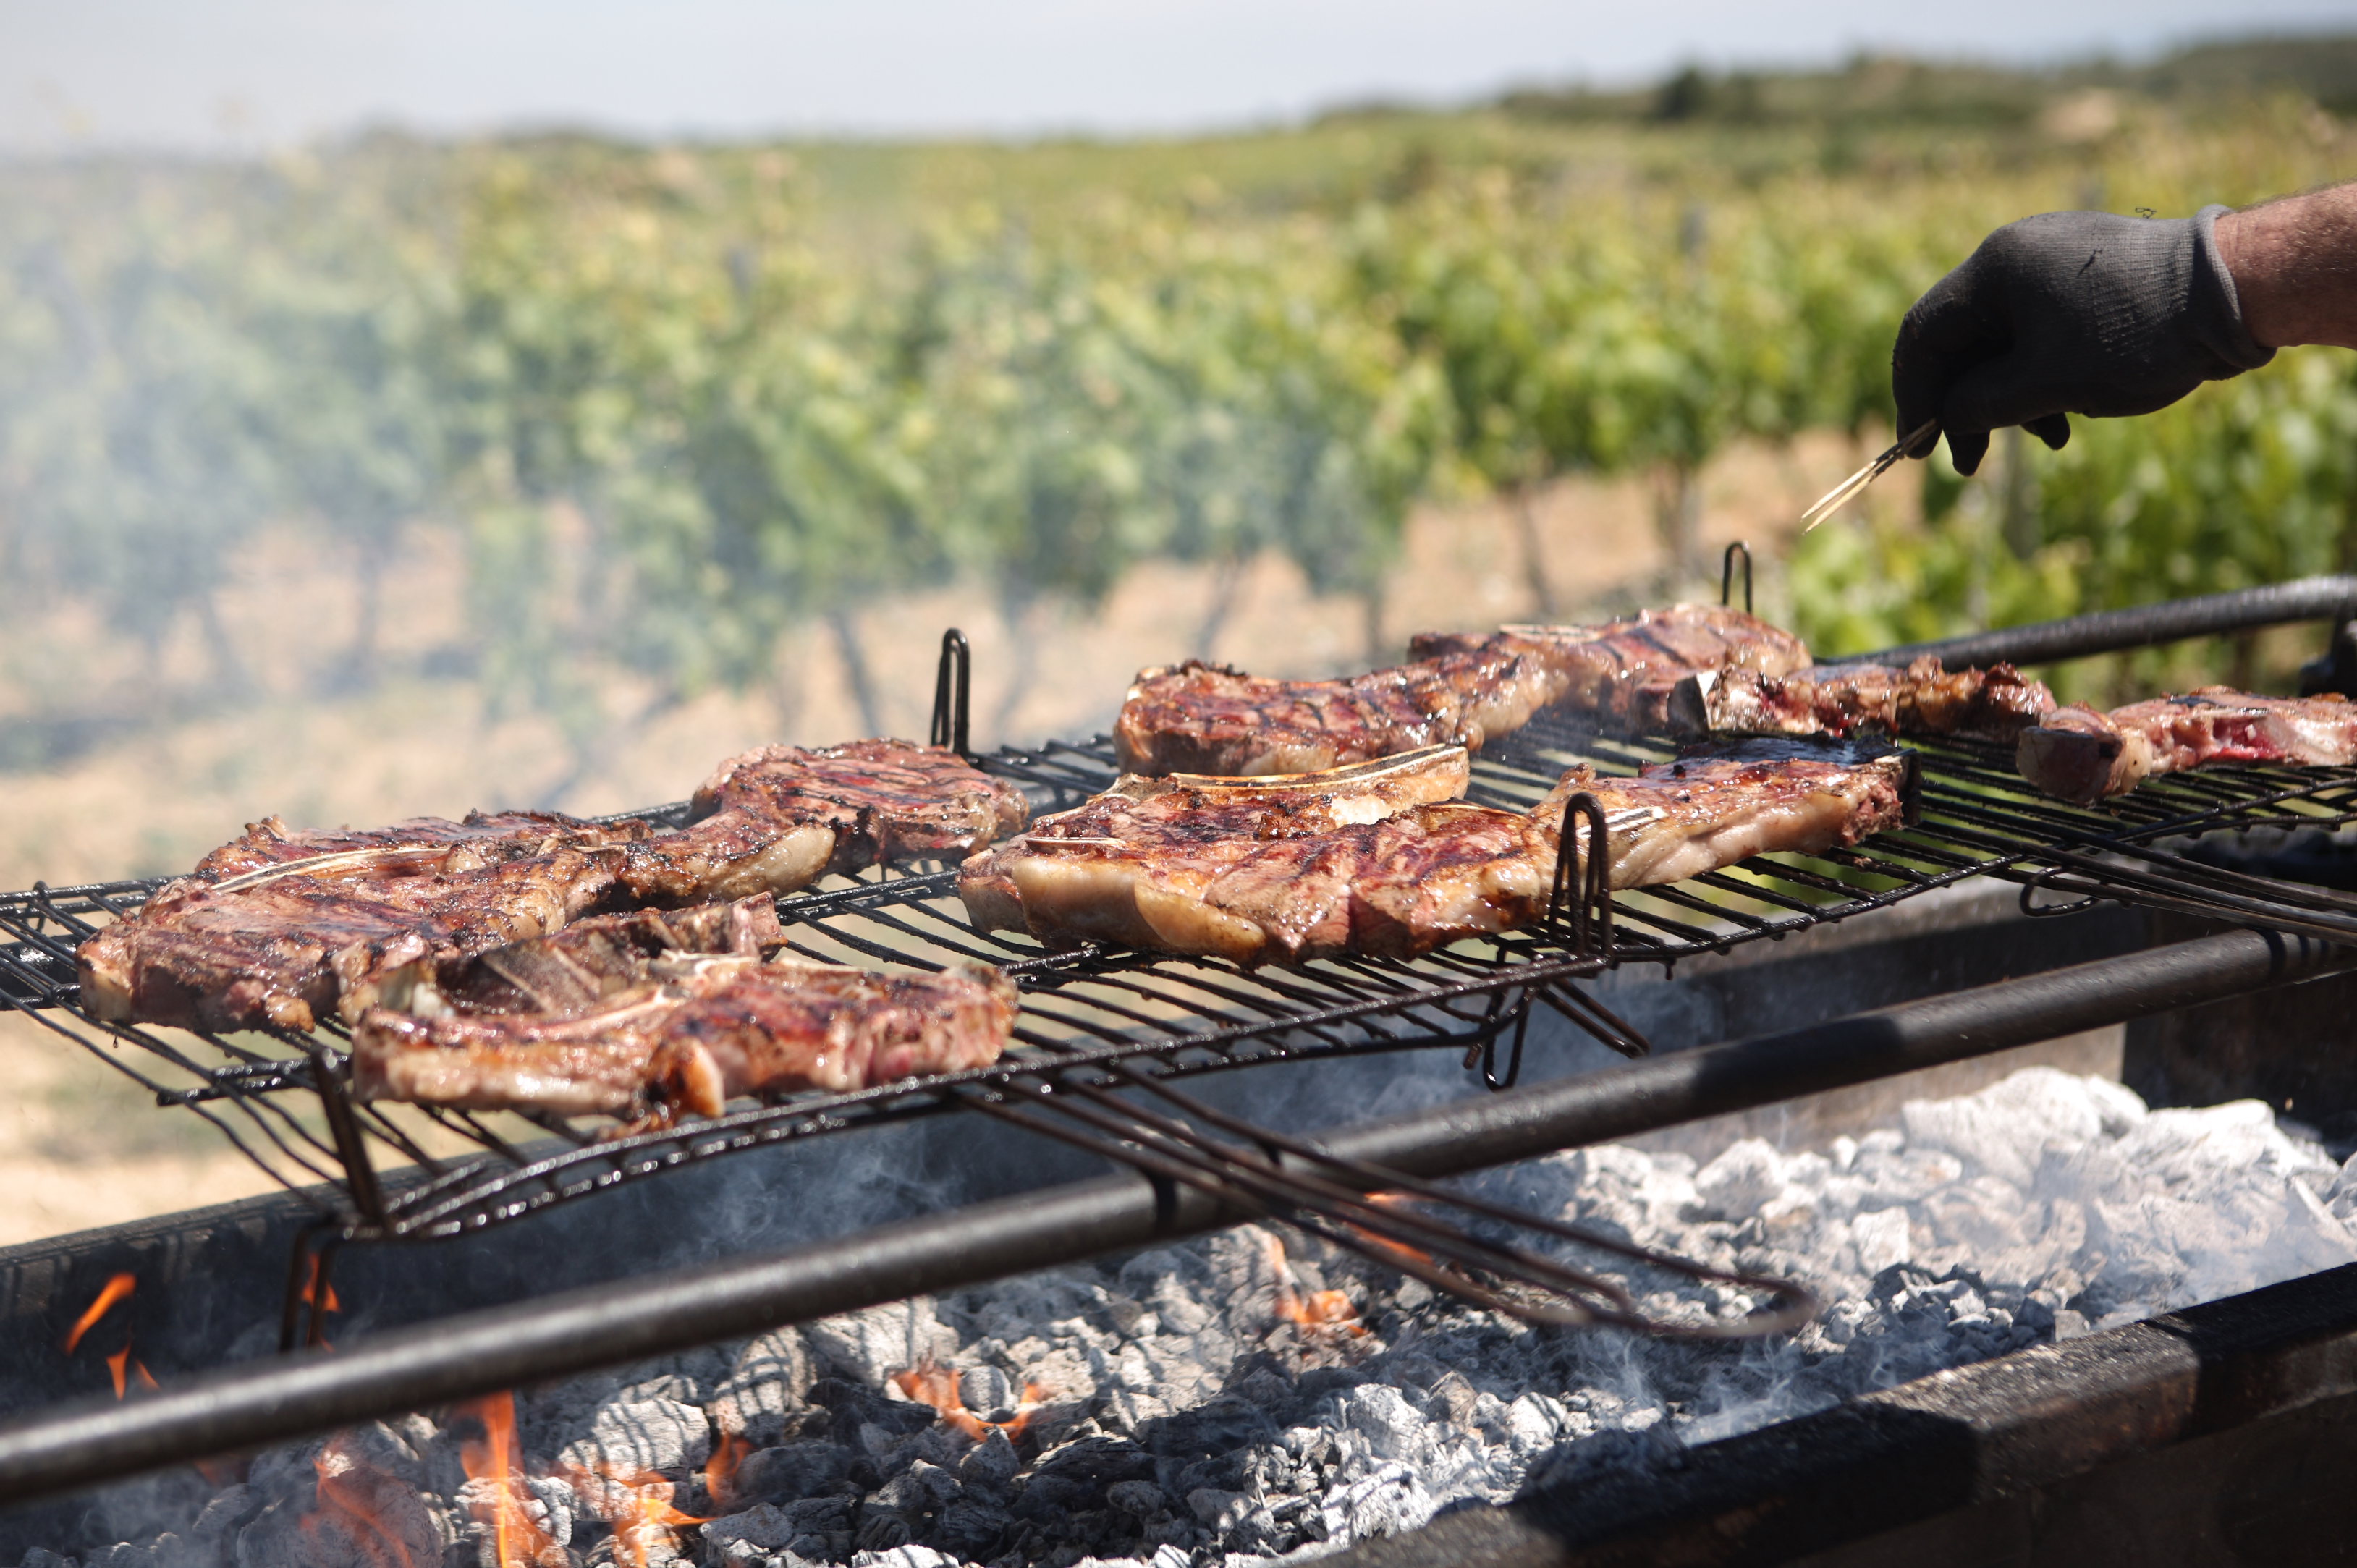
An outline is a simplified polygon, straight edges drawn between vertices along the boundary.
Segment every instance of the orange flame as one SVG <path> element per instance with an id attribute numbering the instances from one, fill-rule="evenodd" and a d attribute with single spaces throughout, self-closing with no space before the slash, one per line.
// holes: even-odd
<path id="1" fill-rule="evenodd" d="M 135 1278 L 131 1273 L 120 1273 L 111 1278 L 84 1313 L 72 1326 L 63 1343 L 66 1354 L 72 1354 L 87 1332 L 118 1302 L 130 1295 L 135 1287 Z"/>
<path id="2" fill-rule="evenodd" d="M 331 1439 L 314 1461 L 317 1510 L 300 1520 L 302 1530 L 316 1539 L 322 1520 L 333 1517 L 347 1524 L 347 1534 L 361 1547 L 372 1568 L 423 1568 L 380 1517 L 370 1495 L 369 1477 L 361 1475 L 362 1467 L 342 1446 L 341 1435 Z"/>
<path id="3" fill-rule="evenodd" d="M 938 1365 L 930 1356 L 917 1367 L 892 1375 L 891 1381 L 908 1397 L 933 1407 L 940 1418 L 975 1442 L 984 1441 L 992 1431 L 1003 1432 L 1011 1441 L 1022 1434 L 1039 1404 L 1047 1399 L 1048 1390 L 1036 1383 L 1027 1382 L 1014 1416 L 1005 1422 L 988 1422 L 968 1410 L 963 1400 L 960 1377 L 953 1369 Z"/>
<path id="4" fill-rule="evenodd" d="M 104 1359 L 111 1374 L 115 1395 L 119 1401 L 126 1395 L 126 1365 L 130 1357 L 130 1347 L 126 1344 L 124 1348 Z"/>
<path id="5" fill-rule="evenodd" d="M 710 1521 L 707 1516 L 689 1515 L 673 1505 L 673 1484 L 660 1473 L 625 1471 L 603 1466 L 567 1466 L 565 1475 L 587 1514 L 609 1520 L 614 1526 L 614 1561 L 618 1565 L 627 1560 L 633 1568 L 647 1568 L 650 1552 L 659 1545 L 668 1548 L 666 1559 L 676 1552 L 675 1529 Z M 725 1440 L 723 1451 L 741 1454 L 744 1444 L 731 1451 Z"/>
<path id="6" fill-rule="evenodd" d="M 1394 1256 L 1428 1265 L 1435 1262 L 1432 1254 L 1400 1241 L 1383 1236 L 1358 1225 L 1349 1225 L 1350 1229 L 1378 1249 Z M 1383 1208 L 1406 1207 L 1412 1200 L 1406 1194 L 1396 1192 L 1378 1192 L 1367 1195 L 1367 1203 Z"/>
<path id="7" fill-rule="evenodd" d="M 307 1277 L 300 1298 L 317 1313 L 340 1312 L 339 1299 L 331 1283 L 322 1287 L 320 1279 L 321 1255 L 316 1251 L 308 1254 Z"/>
<path id="8" fill-rule="evenodd" d="M 1339 1330 L 1358 1336 L 1368 1332 L 1346 1294 L 1339 1290 L 1320 1290 L 1303 1296 L 1297 1290 L 1283 1245 L 1273 1233 L 1267 1237 L 1266 1256 L 1277 1281 L 1273 1308 L 1280 1319 L 1313 1330 Z"/>
<path id="9" fill-rule="evenodd" d="M 544 1552 L 554 1552 L 554 1541 L 533 1521 L 525 1509 L 522 1496 L 521 1455 L 518 1452 L 512 1394 L 505 1392 L 479 1401 L 474 1412 L 484 1426 L 485 1442 L 463 1445 L 460 1463 L 469 1479 L 491 1481 L 492 1498 L 484 1520 L 484 1505 L 476 1504 L 478 1522 L 490 1524 L 493 1534 L 496 1568 L 533 1568 Z"/>
<path id="10" fill-rule="evenodd" d="M 704 1468 L 703 1477 L 705 1492 L 716 1504 L 720 1503 L 732 1487 L 733 1480 L 746 1455 L 752 1449 L 749 1442 L 737 1434 L 724 1433 Z"/>

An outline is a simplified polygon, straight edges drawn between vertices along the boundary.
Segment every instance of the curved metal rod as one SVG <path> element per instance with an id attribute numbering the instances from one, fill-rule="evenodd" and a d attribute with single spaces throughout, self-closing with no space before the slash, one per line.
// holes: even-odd
<path id="1" fill-rule="evenodd" d="M 1754 578 L 1752 552 L 1745 540 L 1735 540 L 1727 544 L 1723 554 L 1721 597 L 1722 607 L 1731 607 L 1731 594 L 1735 562 L 1738 553 L 1742 558 L 1745 613 L 1754 613 Z"/>
<path id="2" fill-rule="evenodd" d="M 969 641 L 959 628 L 952 628 L 943 632 L 929 736 L 931 745 L 950 748 L 963 757 L 970 757 L 971 651 Z"/>
<path id="3" fill-rule="evenodd" d="M 1110 1090 L 1079 1083 L 1069 1087 L 1126 1122 L 1152 1130 L 1164 1147 L 1190 1144 L 1232 1163 L 1246 1158 L 1239 1173 L 1265 1191 L 1286 1189 L 1316 1198 L 1312 1215 L 1325 1212 L 1377 1244 L 1376 1253 L 1345 1236 L 1338 1243 L 1432 1283 L 1528 1320 L 1548 1322 L 1610 1321 L 1652 1332 L 1705 1337 L 1746 1337 L 1785 1331 L 1813 1316 L 1817 1305 L 1806 1289 L 1788 1280 L 1722 1271 L 1563 1222 L 1454 1192 L 1385 1166 L 1339 1156 L 1212 1108 L 1125 1066 L 1116 1075 L 1247 1144 L 1244 1150 L 1210 1139 L 1197 1128 L 1114 1098 Z M 1372 1203 L 1365 1193 L 1391 1190 L 1686 1276 L 1727 1283 L 1784 1302 L 1778 1311 L 1757 1314 L 1738 1325 L 1669 1324 L 1647 1317 L 1620 1287 L 1525 1248 L 1471 1238 L 1456 1227 L 1415 1212 Z M 1587 1318 L 1566 1317 L 1560 1310 L 1467 1291 L 1458 1276 L 1406 1268 L 1401 1248 L 1443 1255 L 1549 1294 L 1595 1294 L 1611 1305 L 1577 1306 Z M 1308 1170 L 1288 1170 L 1278 1162 L 1280 1155 L 1339 1174 L 1340 1180 Z M 1049 1101 L 1055 1109 L 1078 1115 L 1081 1106 Z"/>
<path id="4" fill-rule="evenodd" d="M 1564 853 L 1565 846 L 1576 843 L 1572 824 L 1577 817 L 1585 817 L 1588 827 L 1587 852 L 1578 862 L 1584 891 L 1574 906 L 1572 949 L 1577 958 L 1611 956 L 1613 915 L 1609 885 L 1609 834 L 1606 811 L 1596 795 L 1583 789 L 1567 798 L 1558 831 L 1557 852 L 1545 924 L 1551 933 L 1559 933 L 1574 857 Z"/>

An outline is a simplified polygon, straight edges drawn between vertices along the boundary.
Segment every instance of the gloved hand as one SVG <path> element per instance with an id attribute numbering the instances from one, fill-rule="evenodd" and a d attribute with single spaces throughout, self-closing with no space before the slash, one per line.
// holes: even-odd
<path id="1" fill-rule="evenodd" d="M 2213 205 L 2190 220 L 2156 220 L 2081 210 L 2032 216 L 1998 229 L 1906 314 L 1894 346 L 1891 376 L 1901 435 L 1936 418 L 1959 473 L 1975 471 L 1994 429 L 2019 424 L 2058 450 L 2069 437 L 2068 412 L 2105 418 L 2149 413 L 2181 398 L 2205 380 L 2222 380 L 2266 363 L 2275 350 L 2258 345 L 2244 325 L 2233 280 L 2218 252 L 2213 223 L 2227 209 Z M 1910 448 L 1910 456 L 1928 457 L 1934 443 L 1929 438 Z"/>

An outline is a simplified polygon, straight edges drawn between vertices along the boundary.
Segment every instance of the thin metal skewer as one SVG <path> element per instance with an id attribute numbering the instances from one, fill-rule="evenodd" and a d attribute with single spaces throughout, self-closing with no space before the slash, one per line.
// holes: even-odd
<path id="1" fill-rule="evenodd" d="M 1813 504 L 1803 515 L 1803 532 L 1811 531 L 1903 457 L 1909 448 L 1926 437 L 1937 435 L 1939 427 L 1936 420 L 1928 421 L 1902 437 Z"/>

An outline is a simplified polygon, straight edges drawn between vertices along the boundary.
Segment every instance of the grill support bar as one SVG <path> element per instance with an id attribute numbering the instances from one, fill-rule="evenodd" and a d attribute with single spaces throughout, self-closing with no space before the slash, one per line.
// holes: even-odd
<path id="1" fill-rule="evenodd" d="M 1198 1195 L 1123 1174 L 901 1222 L 779 1256 L 735 1260 L 451 1318 L 350 1345 L 332 1354 L 305 1352 L 208 1374 L 183 1386 L 120 1402 L 87 1402 L 0 1427 L 0 1501 L 46 1495 L 220 1452 L 252 1446 L 930 1292 L 938 1292 L 1217 1228 L 1239 1219 Z M 2297 938 L 2239 930 L 1857 1015 L 1823 1025 L 1674 1055 L 1351 1128 L 1321 1140 L 1331 1152 L 1434 1179 L 2304 980 L 2357 965 L 2357 952 Z"/>
<path id="2" fill-rule="evenodd" d="M 2357 619 L 2357 575 L 2335 575 L 1998 629 L 1938 641 L 1905 645 L 1827 663 L 1871 661 L 1900 665 L 1925 654 L 1937 655 L 1950 670 L 2002 661 L 2030 665 L 2300 621 Z"/>

